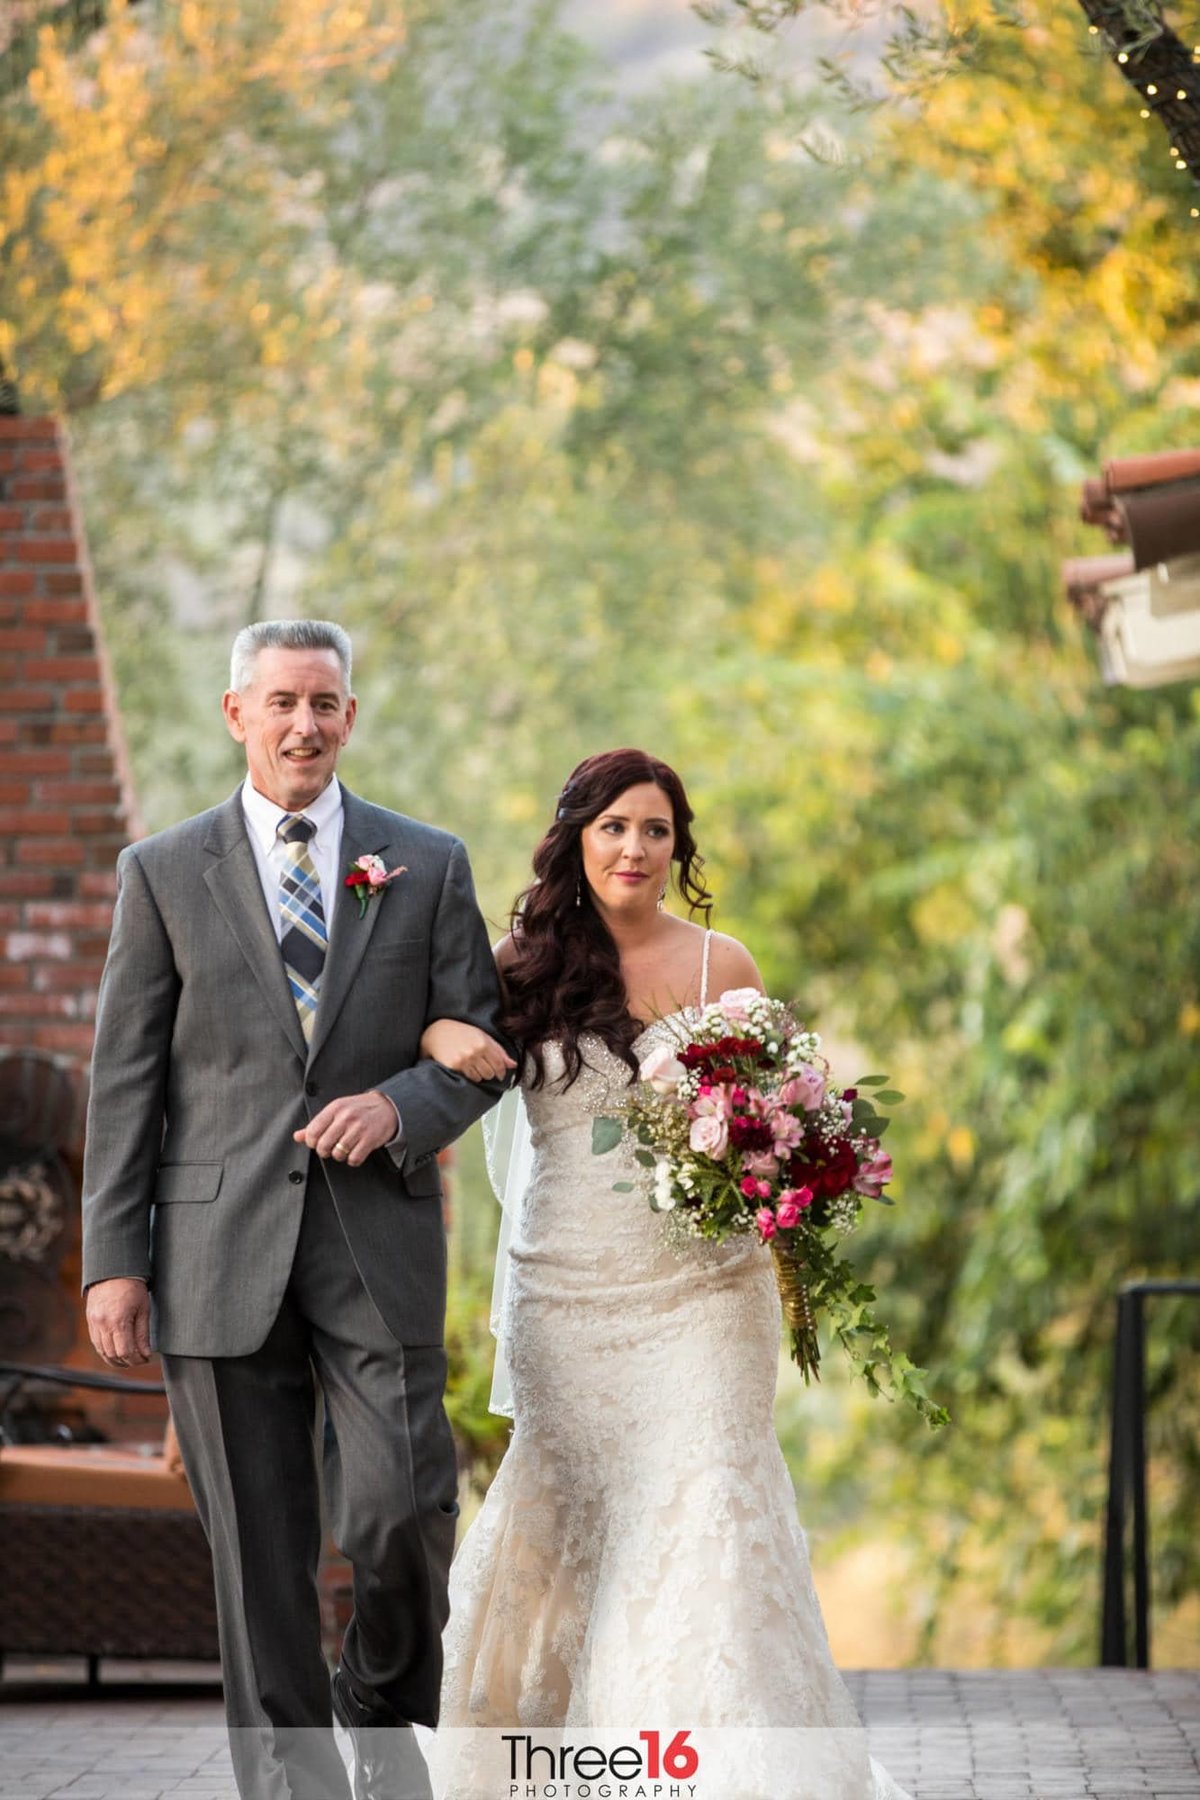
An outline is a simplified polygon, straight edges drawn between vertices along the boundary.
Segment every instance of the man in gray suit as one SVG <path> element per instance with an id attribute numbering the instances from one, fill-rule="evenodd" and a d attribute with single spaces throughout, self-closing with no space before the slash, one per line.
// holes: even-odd
<path id="1" fill-rule="evenodd" d="M 239 1792 L 256 1800 L 348 1800 L 349 1789 L 331 1732 L 333 1713 L 355 1733 L 355 1800 L 406 1800 L 429 1791 L 409 1723 L 437 1724 L 446 1587 L 457 1516 L 455 1453 L 443 1407 L 446 1262 L 437 1153 L 492 1104 L 504 1084 L 499 1057 L 482 1085 L 419 1057 L 422 1030 L 439 1016 L 466 1020 L 495 1035 L 500 993 L 463 846 L 452 836 L 361 800 L 340 786 L 334 769 L 354 723 L 349 640 L 337 625 L 296 620 L 251 626 L 237 637 L 224 719 L 247 753 L 248 778 L 225 804 L 124 850 L 119 861 L 119 895 L 98 1008 L 84 1178 L 84 1280 L 91 1341 L 109 1363 L 127 1367 L 159 1350 L 184 1460 L 214 1557 L 227 1714 Z M 321 1654 L 316 1574 L 321 1535 L 317 1464 L 318 1394 L 333 1426 L 325 1436 L 325 1490 L 334 1537 L 354 1567 L 354 1610 L 332 1686 Z"/>

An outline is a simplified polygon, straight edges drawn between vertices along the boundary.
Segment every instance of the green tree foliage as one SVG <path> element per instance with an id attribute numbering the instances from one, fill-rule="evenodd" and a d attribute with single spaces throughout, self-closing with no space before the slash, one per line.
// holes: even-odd
<path id="1" fill-rule="evenodd" d="M 48 34 L 28 86 L 1 106 L 0 312 L 26 401 L 69 411 L 102 595 L 147 814 L 161 823 L 232 788 L 238 761 L 213 725 L 229 635 L 247 618 L 296 610 L 339 617 L 356 632 L 363 714 L 346 772 L 365 791 L 467 835 L 488 912 L 499 925 L 567 769 L 587 750 L 640 741 L 679 762 L 696 799 L 722 926 L 748 937 L 775 991 L 804 998 L 846 1078 L 885 1065 L 910 1097 L 892 1138 L 904 1200 L 861 1244 L 890 1320 L 956 1414 L 953 1430 L 927 1442 L 888 1408 L 823 1390 L 801 1479 L 877 1530 L 884 1515 L 930 1579 L 926 1650 L 937 1655 L 939 1607 L 958 1579 L 1040 1627 L 1048 1656 L 1089 1658 L 1094 1649 L 1111 1299 L 1122 1278 L 1196 1269 L 1200 1201 L 1191 1110 L 1199 1029 L 1194 792 L 1200 716 L 1188 690 L 1104 695 L 1059 591 L 1058 560 L 1086 542 L 1072 521 L 1075 483 L 1102 456 L 1179 442 L 1200 396 L 1200 295 L 1176 174 L 1111 95 L 1120 78 L 1079 55 L 1080 13 L 1063 0 L 1021 34 L 980 20 L 970 77 L 935 84 L 914 107 L 847 125 L 819 100 L 713 75 L 630 104 L 613 100 L 547 6 L 362 7 L 373 37 L 355 33 L 356 8 L 201 0 L 126 16 L 69 62 Z M 1192 1322 L 1167 1308 L 1153 1320 L 1156 1578 L 1165 1597 L 1195 1586 L 1196 1413 Z M 454 1323 L 459 1427 L 490 1455 L 476 1283 L 492 1225 L 470 1152 L 458 1208 L 463 1277 Z M 827 165 L 800 147 L 837 128 L 849 154 Z M 286 12 L 292 53 L 271 51 Z"/>
<path id="2" fill-rule="evenodd" d="M 1114 1295 L 1124 1279 L 1195 1273 L 1200 1247 L 1194 1104 L 1196 1078 L 1195 779 L 1200 708 L 1189 689 L 1104 695 L 1059 592 L 1059 558 L 1090 546 L 1071 520 L 1072 485 L 1104 456 L 1189 442 L 1200 385 L 1200 282 L 1174 173 L 1070 48 L 1077 26 L 1068 7 L 1034 31 L 985 35 L 971 79 L 939 88 L 919 116 L 883 122 L 878 154 L 979 196 L 993 265 L 983 293 L 916 315 L 875 286 L 879 353 L 805 398 L 829 423 L 811 453 L 820 514 L 834 521 L 827 556 L 808 573 L 769 572 L 769 637 L 730 681 L 756 719 L 718 813 L 729 833 L 721 860 L 742 870 L 738 902 L 776 982 L 801 979 L 827 1017 L 889 1063 L 914 1102 L 894 1135 L 905 1205 L 873 1235 L 873 1268 L 908 1297 L 917 1359 L 943 1371 L 959 1430 L 896 1458 L 865 1417 L 832 1466 L 874 1503 L 889 1483 L 937 1578 L 926 1643 L 936 1653 L 938 1604 L 964 1578 L 1040 1621 L 1047 1655 L 1094 1655 L 1096 1576 Z M 1182 1304 L 1152 1309 L 1152 1442 L 1159 1603 L 1195 1590 L 1197 1320 Z M 754 769 L 815 736 L 817 781 L 780 776 L 757 805 Z M 868 232 L 883 238 L 894 187 L 876 160 Z"/>

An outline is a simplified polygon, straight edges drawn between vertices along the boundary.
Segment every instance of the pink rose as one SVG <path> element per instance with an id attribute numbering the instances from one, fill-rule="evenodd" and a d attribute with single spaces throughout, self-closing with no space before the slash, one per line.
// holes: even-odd
<path id="1" fill-rule="evenodd" d="M 763 1207 L 755 1214 L 755 1222 L 759 1232 L 761 1240 L 765 1242 L 775 1235 L 777 1228 L 777 1220 L 769 1207 Z"/>
<path id="2" fill-rule="evenodd" d="M 720 1159 L 726 1152 L 729 1141 L 727 1124 L 723 1118 L 711 1115 L 692 1118 L 689 1134 L 689 1143 L 692 1150 L 715 1160 Z"/>
<path id="3" fill-rule="evenodd" d="M 865 1197 L 877 1198 L 886 1184 L 893 1177 L 893 1164 L 889 1153 L 876 1144 L 871 1156 L 860 1168 L 852 1183 L 853 1189 Z"/>
<path id="4" fill-rule="evenodd" d="M 825 1099 L 826 1077 L 812 1065 L 803 1065 L 796 1075 L 783 1084 L 779 1092 L 779 1099 L 787 1107 L 799 1105 L 806 1111 L 817 1111 Z"/>
<path id="5" fill-rule="evenodd" d="M 775 1177 L 779 1171 L 779 1160 L 768 1150 L 745 1152 L 742 1159 L 743 1171 L 756 1177 Z"/>
<path id="6" fill-rule="evenodd" d="M 686 1072 L 685 1067 L 678 1059 L 669 1045 L 662 1045 L 653 1050 L 640 1064 L 639 1073 L 641 1079 L 649 1084 L 655 1092 L 661 1095 L 673 1095 Z"/>
<path id="7" fill-rule="evenodd" d="M 806 1187 L 795 1189 L 786 1189 L 781 1193 L 776 1209 L 777 1225 L 782 1229 L 794 1228 L 799 1222 L 803 1209 L 810 1205 L 813 1197 L 812 1190 Z"/>
<path id="8" fill-rule="evenodd" d="M 725 1016 L 733 1023 L 748 1023 L 749 1016 L 748 1008 L 751 1002 L 762 999 L 758 990 L 748 987 L 724 991 L 719 997 L 718 1003 Z"/>

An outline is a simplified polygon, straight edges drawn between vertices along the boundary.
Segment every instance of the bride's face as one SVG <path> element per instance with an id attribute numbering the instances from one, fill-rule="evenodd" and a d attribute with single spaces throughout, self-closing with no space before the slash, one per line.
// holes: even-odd
<path id="1" fill-rule="evenodd" d="M 632 786 L 614 799 L 607 808 L 583 828 L 580 839 L 584 874 L 596 902 L 603 909 L 628 915 L 654 910 L 669 875 L 675 836 L 671 802 L 667 793 L 654 782 Z"/>

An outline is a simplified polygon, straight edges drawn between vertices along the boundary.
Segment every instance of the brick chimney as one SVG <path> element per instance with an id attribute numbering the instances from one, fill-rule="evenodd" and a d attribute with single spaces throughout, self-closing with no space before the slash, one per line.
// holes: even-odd
<path id="1" fill-rule="evenodd" d="M 111 926 L 116 854 L 140 829 L 133 803 L 116 704 L 97 616 L 82 520 L 70 478 L 67 448 L 56 419 L 0 418 L 0 654 L 5 677 L 0 695 L 0 914 L 6 953 L 0 988 L 0 1027 L 5 1047 L 60 1052 L 85 1069 L 90 1056 L 96 992 Z"/>
<path id="2" fill-rule="evenodd" d="M 130 788 L 118 712 L 98 621 L 84 531 L 63 430 L 53 418 L 0 417 L 0 872 L 0 1133 L 0 1357 L 32 1362 L 67 1360 L 97 1367 L 84 1330 L 79 1295 L 79 1182 L 83 1116 L 97 991 L 112 921 L 117 852 L 141 831 Z"/>

